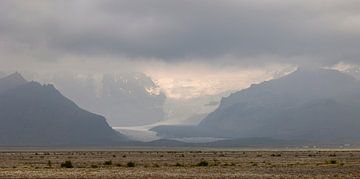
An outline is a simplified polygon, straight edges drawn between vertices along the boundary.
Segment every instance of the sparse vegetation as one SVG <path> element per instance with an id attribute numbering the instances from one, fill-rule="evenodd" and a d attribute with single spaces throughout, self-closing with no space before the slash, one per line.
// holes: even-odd
<path id="1" fill-rule="evenodd" d="M 326 160 L 325 163 L 328 164 L 337 164 L 337 161 L 335 160 Z"/>
<path id="2" fill-rule="evenodd" d="M 44 152 L 26 152 L 0 152 L 0 157 L 2 161 L 0 164 L 0 178 L 27 178 L 30 176 L 34 178 L 54 178 L 54 176 L 58 176 L 62 178 L 94 178 L 99 177 L 110 178 L 193 178 L 207 176 L 211 176 L 215 178 L 226 178 L 230 176 L 237 178 L 269 177 L 288 178 L 328 178 L 336 175 L 340 178 L 360 178 L 360 151 L 348 151 L 337 152 L 335 157 L 331 156 L 335 151 L 324 151 L 320 152 L 312 151 L 255 151 L 257 152 L 247 151 L 244 155 L 242 151 L 219 151 L 215 152 L 209 151 L 198 152 L 184 151 L 179 152 L 175 151 L 150 151 L 146 152 L 128 151 L 90 151 L 88 152 L 51 152 L 49 155 Z M 61 168 L 74 168 L 70 170 L 60 169 Z M 227 157 L 219 157 L 220 153 Z M 317 157 L 307 157 L 311 154 Z M 126 159 L 121 157 L 126 154 Z M 44 160 L 39 157 L 44 155 Z M 182 158 L 182 154 L 187 157 Z M 282 157 L 277 157 L 279 153 Z M 120 156 L 114 158 L 113 155 Z M 164 157 L 159 158 L 160 154 Z M 132 169 L 128 167 L 137 167 Z M 310 171 L 305 174 L 304 171 Z"/>
<path id="3" fill-rule="evenodd" d="M 104 164 L 105 165 L 112 165 L 112 161 L 110 159 L 109 161 L 105 161 Z"/>
<path id="4" fill-rule="evenodd" d="M 61 163 L 61 168 L 73 168 L 74 167 L 71 161 L 66 161 L 63 163 Z"/>
<path id="5" fill-rule="evenodd" d="M 127 167 L 135 167 L 137 165 L 133 162 L 128 162 L 127 165 Z"/>
<path id="6" fill-rule="evenodd" d="M 196 165 L 198 166 L 205 167 L 205 166 L 209 166 L 209 163 L 206 161 L 204 160 L 200 162 Z"/>
<path id="7" fill-rule="evenodd" d="M 176 163 L 175 166 L 180 167 L 184 166 L 182 165 L 184 164 Z"/>
<path id="8" fill-rule="evenodd" d="M 98 166 L 93 164 L 92 166 L 91 164 L 91 168 L 98 168 Z"/>

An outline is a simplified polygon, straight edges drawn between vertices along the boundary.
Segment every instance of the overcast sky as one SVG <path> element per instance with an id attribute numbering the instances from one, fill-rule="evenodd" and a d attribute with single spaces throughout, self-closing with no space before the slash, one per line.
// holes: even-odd
<path id="1" fill-rule="evenodd" d="M 246 86 L 251 83 L 271 78 L 275 72 L 282 71 L 298 66 L 332 66 L 337 64 L 360 65 L 360 0 L 211 0 L 74 0 L 70 1 L 56 0 L 1 0 L 0 5 L 0 71 L 63 71 L 97 73 L 123 71 L 139 71 L 144 72 L 156 79 L 171 95 L 190 95 L 184 93 L 202 93 L 209 89 L 217 92 Z"/>

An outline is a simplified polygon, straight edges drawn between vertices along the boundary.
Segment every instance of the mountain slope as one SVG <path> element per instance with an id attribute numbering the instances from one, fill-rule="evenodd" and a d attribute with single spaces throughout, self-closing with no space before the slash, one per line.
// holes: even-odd
<path id="1" fill-rule="evenodd" d="M 298 70 L 284 77 L 254 85 L 241 91 L 231 94 L 228 98 L 223 98 L 219 107 L 214 112 L 209 114 L 198 126 L 184 129 L 184 127 L 162 127 L 154 128 L 153 131 L 157 131 L 161 136 L 175 137 L 187 137 L 191 136 L 195 137 L 207 135 L 209 137 L 242 138 L 269 138 L 291 140 L 308 140 L 325 142 L 344 141 L 346 139 L 359 140 L 360 136 L 358 132 L 360 128 L 360 83 L 353 77 L 334 70 L 322 69 L 298 69 Z M 200 133 L 206 130 L 206 134 Z M 182 130 L 187 133 L 181 133 Z M 210 133 L 207 131 L 214 131 Z"/>
<path id="2" fill-rule="evenodd" d="M 102 75 L 98 74 L 66 73 L 55 73 L 48 75 L 39 75 L 39 78 L 48 83 L 55 84 L 58 89 L 66 96 L 73 100 L 79 105 L 88 110 L 102 115 L 106 117 L 109 124 L 114 127 L 134 126 L 149 125 L 163 120 L 165 115 L 163 109 L 166 98 L 165 94 L 161 91 L 159 87 L 151 78 L 144 74 L 140 73 L 111 73 Z"/>
<path id="3" fill-rule="evenodd" d="M 222 131 L 225 136 L 252 137 L 271 137 L 291 139 L 296 138 L 302 139 L 315 138 L 319 140 L 332 137 L 336 138 L 353 136 L 359 137 L 355 131 L 360 129 L 360 114 L 357 110 L 360 106 L 358 102 L 359 98 L 360 86 L 358 81 L 354 78 L 334 70 L 316 69 L 318 70 L 308 70 L 300 69 L 295 72 L 282 78 L 262 83 L 231 95 L 227 98 L 223 99 L 219 108 L 202 121 L 199 126 Z"/>
<path id="4" fill-rule="evenodd" d="M 51 85 L 42 85 L 36 82 L 26 82 L 25 84 L 17 85 L 4 91 L 0 92 L 0 146 L 73 146 L 96 145 L 116 145 L 117 143 L 126 139 L 123 135 L 113 130 L 107 123 L 104 117 L 88 112 L 80 108 L 74 103 L 65 97 Z M 25 82 L 17 74 L 18 78 L 11 78 L 10 83 L 8 79 L 10 76 L 0 79 L 2 89 L 9 87 L 3 84 L 18 84 Z"/>

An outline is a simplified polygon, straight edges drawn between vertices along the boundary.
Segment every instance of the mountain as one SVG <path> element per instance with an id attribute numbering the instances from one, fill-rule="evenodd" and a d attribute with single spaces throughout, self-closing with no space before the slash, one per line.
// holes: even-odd
<path id="1" fill-rule="evenodd" d="M 190 98 L 181 99 L 173 98 L 167 98 L 167 99 L 164 105 L 164 110 L 166 115 L 165 120 L 169 123 L 173 124 L 190 125 L 196 125 L 210 113 L 214 111 L 218 106 L 222 97 L 231 94 L 230 90 L 225 92 L 223 92 L 211 95 L 206 95 Z"/>
<path id="2" fill-rule="evenodd" d="M 127 140 L 125 136 L 113 130 L 107 123 L 104 117 L 91 113 L 80 108 L 73 102 L 65 97 L 52 85 L 42 85 L 36 82 L 28 82 L 18 73 L 16 73 L 0 79 L 0 146 L 98 146 L 115 145 L 122 141 Z"/>
<path id="3" fill-rule="evenodd" d="M 222 99 L 219 107 L 205 118 L 199 125 L 192 129 L 194 134 L 204 130 L 215 131 L 209 135 L 213 137 L 248 138 L 257 137 L 265 137 L 277 139 L 295 140 L 308 140 L 328 142 L 339 141 L 343 141 L 343 139 L 349 139 L 360 140 L 360 135 L 358 132 L 360 128 L 360 101 L 360 83 L 353 77 L 335 70 L 323 69 L 298 69 L 298 70 L 284 77 L 254 85 L 248 88 L 232 94 L 228 97 Z M 186 136 L 188 136 L 193 133 L 188 130 L 181 129 L 179 130 L 186 131 Z M 181 134 L 180 137 L 185 136 L 185 134 Z"/>
<path id="4" fill-rule="evenodd" d="M 22 75 L 17 72 L 7 76 L 3 77 L 0 81 L 0 93 L 5 91 L 16 87 L 20 85 L 26 84 L 28 81 L 21 76 Z"/>
<path id="5" fill-rule="evenodd" d="M 360 66 L 356 65 L 352 66 L 349 66 L 345 68 L 341 69 L 340 67 L 341 71 L 345 73 L 353 76 L 359 80 L 360 80 Z"/>
<path id="6" fill-rule="evenodd" d="M 33 76 L 42 82 L 55 84 L 60 91 L 85 109 L 102 115 L 106 117 L 110 125 L 115 127 L 134 126 L 153 124 L 164 119 L 165 114 L 163 108 L 166 98 L 165 94 L 160 89 L 158 85 L 149 77 L 142 73 L 132 73 L 127 73 L 92 74 L 72 73 L 64 73 L 60 74 L 56 73 L 51 73 L 47 75 L 43 74 Z"/>

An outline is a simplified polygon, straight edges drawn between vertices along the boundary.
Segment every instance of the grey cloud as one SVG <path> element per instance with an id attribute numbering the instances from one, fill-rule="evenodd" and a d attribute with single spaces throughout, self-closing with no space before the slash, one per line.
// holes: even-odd
<path id="1" fill-rule="evenodd" d="M 197 59 L 204 62 L 217 62 L 224 60 L 224 56 L 231 55 L 236 63 L 255 64 L 273 63 L 314 64 L 327 65 L 334 64 L 340 61 L 356 64 L 360 64 L 358 47 L 360 46 L 360 2 L 356 0 L 341 1 L 337 0 L 302 1 L 298 0 L 291 1 L 283 0 L 258 1 L 242 0 L 238 1 L 230 0 L 215 1 L 201 0 L 185 0 L 179 1 L 157 0 L 150 1 L 144 0 L 135 1 L 129 0 L 107 0 L 97 1 L 93 0 L 57 1 L 42 1 L 30 2 L 5 0 L 0 2 L 0 43 L 8 49 L 16 49 L 17 53 L 36 51 L 30 54 L 41 59 L 56 59 L 68 55 L 94 56 L 99 55 L 109 55 L 115 58 L 124 56 L 132 58 L 153 59 L 158 59 L 169 62 L 178 62 Z"/>

